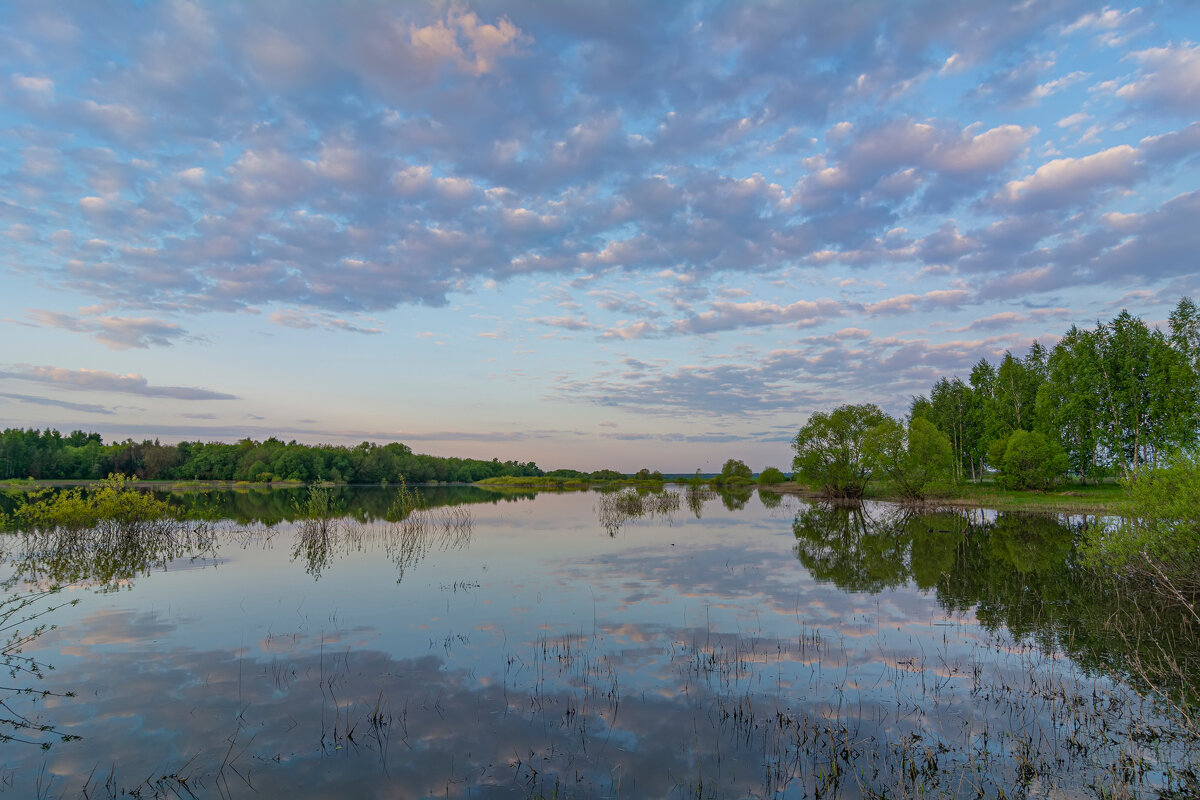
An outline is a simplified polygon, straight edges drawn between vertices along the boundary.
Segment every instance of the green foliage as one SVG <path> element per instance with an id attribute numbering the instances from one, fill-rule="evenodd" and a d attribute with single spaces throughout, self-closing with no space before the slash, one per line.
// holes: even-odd
<path id="1" fill-rule="evenodd" d="M 602 469 L 591 472 L 588 477 L 593 481 L 620 481 L 626 478 L 626 474 L 610 469 Z"/>
<path id="2" fill-rule="evenodd" d="M 753 474 L 751 469 L 741 460 L 731 458 L 726 461 L 721 470 L 720 477 L 722 482 L 726 483 L 736 479 L 752 480 Z"/>
<path id="3" fill-rule="evenodd" d="M 906 432 L 904 425 L 887 416 L 882 422 L 870 430 L 863 439 L 868 464 L 873 475 L 887 478 L 902 497 L 911 500 L 920 500 L 933 495 L 946 494 L 955 481 L 954 456 L 949 437 L 940 431 L 925 417 L 913 417 Z"/>
<path id="4" fill-rule="evenodd" d="M 1001 470 L 1010 436 L 1017 430 L 1035 431 L 1057 443 L 1067 455 L 1070 469 L 1083 483 L 1117 471 L 1128 478 L 1166 451 L 1196 445 L 1200 428 L 1200 315 L 1193 300 L 1183 297 L 1169 318 L 1169 334 L 1151 328 L 1126 310 L 1090 331 L 1072 327 L 1049 352 L 1035 341 L 1023 359 L 1007 352 L 997 367 L 982 359 L 971 369 L 969 383 L 939 378 L 928 397 L 913 398 L 912 416 L 926 418 L 949 437 L 961 475 L 982 478 L 985 462 Z"/>
<path id="5" fill-rule="evenodd" d="M 587 473 L 578 470 L 564 468 L 550 471 L 545 473 L 545 477 L 553 478 L 576 479 L 587 479 Z"/>
<path id="6" fill-rule="evenodd" d="M 753 474 L 751 470 L 743 461 L 731 458 L 726 461 L 720 473 L 709 481 L 713 487 L 737 486 L 746 486 L 754 483 Z"/>
<path id="7" fill-rule="evenodd" d="M 76 488 L 58 491 L 45 490 L 29 495 L 24 503 L 14 510 L 13 517 L 17 527 L 27 529 L 79 531 L 106 523 L 121 527 L 128 527 L 174 517 L 172 509 L 166 502 L 146 493 L 137 491 L 130 486 L 130 479 L 122 475 L 110 475 L 107 479 L 87 490 Z"/>
<path id="8" fill-rule="evenodd" d="M 842 405 L 830 413 L 815 412 L 793 440 L 793 447 L 796 452 L 793 467 L 798 479 L 831 499 L 861 499 L 871 473 L 864 447 L 867 432 L 885 420 L 885 414 L 874 404 Z"/>
<path id="9" fill-rule="evenodd" d="M 999 464 L 999 482 L 1004 488 L 1021 490 L 1025 489 L 1044 490 L 1051 488 L 1061 482 L 1069 466 L 1069 458 L 1060 446 L 1040 433 L 1017 429 L 1006 439 L 1002 459 Z"/>
<path id="10" fill-rule="evenodd" d="M 1168 456 L 1158 468 L 1144 470 L 1128 484 L 1129 499 L 1125 517 L 1114 527 L 1093 526 L 1088 532 L 1082 549 L 1087 562 L 1095 567 L 1145 579 L 1171 597 L 1189 602 L 1193 609 L 1200 594 L 1200 453 L 1194 450 Z"/>
<path id="11" fill-rule="evenodd" d="M 385 518 L 390 521 L 400 521 L 406 518 L 414 511 L 425 506 L 424 500 L 419 491 L 410 489 L 402 479 L 396 493 L 395 498 L 385 514 Z"/>
<path id="12" fill-rule="evenodd" d="M 787 478 L 783 472 L 774 467 L 768 467 L 763 470 L 758 477 L 757 482 L 760 486 L 767 486 L 781 484 L 787 482 Z"/>
<path id="13" fill-rule="evenodd" d="M 568 477 L 536 476 L 523 477 L 509 476 L 500 476 L 484 479 L 476 482 L 477 486 L 490 487 L 515 487 L 552 490 L 567 489 L 583 489 L 591 486 L 593 482 L 586 473 L 580 473 L 580 477 Z"/>
<path id="14" fill-rule="evenodd" d="M 233 444 L 214 442 L 182 442 L 169 446 L 154 440 L 117 442 L 105 446 L 98 434 L 76 431 L 64 438 L 57 430 L 7 429 L 0 434 L 0 479 L 15 478 L 93 480 L 110 473 L 128 474 L 142 480 L 181 480 L 339 482 L 367 484 L 390 483 L 404 477 L 409 483 L 447 482 L 471 482 L 497 476 L 538 476 L 543 472 L 532 462 L 443 458 L 415 453 L 400 442 L 380 446 L 366 441 L 354 447 L 301 444 L 272 437 L 262 442 L 246 439 Z"/>
<path id="15" fill-rule="evenodd" d="M 29 496 L 12 513 L 20 534 L 11 538 L 12 551 L 5 554 L 11 567 L 10 580 L 64 585 L 83 581 L 95 582 L 106 589 L 116 589 L 136 576 L 184 555 L 211 551 L 215 540 L 208 525 L 185 522 L 171 505 L 149 493 L 135 490 L 124 476 L 112 476 L 90 489 L 39 492 Z"/>

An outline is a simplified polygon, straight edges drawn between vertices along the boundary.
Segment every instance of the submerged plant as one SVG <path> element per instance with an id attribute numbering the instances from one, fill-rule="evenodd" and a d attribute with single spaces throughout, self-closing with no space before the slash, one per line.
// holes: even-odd
<path id="1" fill-rule="evenodd" d="M 635 518 L 660 516 L 668 517 L 680 507 L 680 495 L 675 492 L 640 492 L 635 489 L 629 489 L 619 492 L 600 494 L 597 503 L 597 512 L 600 523 L 610 535 L 614 535 L 624 524 Z"/>
<path id="2" fill-rule="evenodd" d="M 394 500 L 388 508 L 384 518 L 390 521 L 400 521 L 406 518 L 415 510 L 424 508 L 426 504 L 419 490 L 409 488 L 405 480 L 401 476 Z"/>
<path id="3" fill-rule="evenodd" d="M 10 586 L 22 581 L 61 585 L 87 581 L 114 588 L 151 568 L 177 558 L 212 550 L 216 544 L 211 525 L 180 520 L 167 502 L 133 488 L 127 478 L 114 474 L 89 492 L 76 488 L 56 493 L 39 492 L 13 511 L 20 533 L 0 546 L 13 568 L 5 585 Z"/>
<path id="4" fill-rule="evenodd" d="M 101 526 L 119 529 L 133 533 L 166 520 L 174 520 L 175 514 L 170 505 L 148 493 L 137 491 L 128 477 L 112 473 L 108 478 L 88 490 L 78 487 L 58 491 L 47 489 L 29 495 L 14 511 L 12 515 L 18 529 L 27 530 L 76 532 Z"/>

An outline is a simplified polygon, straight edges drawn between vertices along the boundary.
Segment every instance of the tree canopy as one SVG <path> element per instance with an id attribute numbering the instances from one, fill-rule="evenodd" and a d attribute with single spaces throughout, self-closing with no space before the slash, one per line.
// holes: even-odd
<path id="1" fill-rule="evenodd" d="M 967 382 L 957 377 L 936 380 L 928 396 L 913 397 L 911 416 L 926 418 L 950 439 L 956 471 L 963 477 L 980 478 L 988 467 L 1002 472 L 1010 438 L 1017 430 L 1040 434 L 1064 452 L 1068 470 L 1084 482 L 1110 473 L 1132 478 L 1145 464 L 1156 464 L 1164 455 L 1196 444 L 1200 426 L 1200 313 L 1191 298 L 1183 297 L 1170 315 L 1167 332 L 1153 328 L 1124 310 L 1107 323 L 1097 323 L 1095 329 L 1070 328 L 1049 351 L 1035 341 L 1023 358 L 1007 352 L 997 366 L 983 358 L 972 367 Z"/>
<path id="2" fill-rule="evenodd" d="M 471 482 L 497 476 L 539 476 L 544 473 L 532 462 L 447 458 L 414 453 L 408 446 L 396 442 L 383 445 L 365 442 L 355 446 L 307 445 L 270 438 L 262 442 L 245 438 L 233 444 L 217 442 L 183 442 L 163 445 L 157 440 L 115 442 L 106 445 L 99 434 L 76 431 L 65 437 L 54 429 L 9 429 L 0 434 L 0 479 L 19 478 L 81 480 L 100 479 L 115 472 L 146 480 L 299 481 L 303 482 L 324 481 L 352 483 L 406 482 Z"/>
<path id="3" fill-rule="evenodd" d="M 861 499 L 871 475 L 871 468 L 865 448 L 867 433 L 885 420 L 886 416 L 875 404 L 841 405 L 830 413 L 818 412 L 812 415 L 793 440 L 793 447 L 796 453 L 792 466 L 799 480 L 832 499 Z"/>

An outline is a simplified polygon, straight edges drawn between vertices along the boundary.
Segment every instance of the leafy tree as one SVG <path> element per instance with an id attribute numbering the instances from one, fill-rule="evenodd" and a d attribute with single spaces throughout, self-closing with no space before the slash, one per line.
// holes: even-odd
<path id="1" fill-rule="evenodd" d="M 886 476 L 902 496 L 911 500 L 919 500 L 936 493 L 945 493 L 954 480 L 954 456 L 948 436 L 923 417 L 911 418 L 907 430 L 901 422 L 888 417 L 866 434 L 864 445 L 872 474 Z"/>
<path id="2" fill-rule="evenodd" d="M 779 469 L 772 467 L 768 467 L 761 472 L 757 480 L 759 485 L 767 486 L 785 483 L 787 480 L 786 476 Z"/>
<path id="3" fill-rule="evenodd" d="M 984 474 L 984 462 L 989 444 L 1001 434 L 1002 426 L 997 418 L 996 407 L 996 369 L 985 359 L 981 359 L 972 369 L 969 382 L 970 392 L 967 397 L 968 401 L 968 434 L 966 440 L 966 446 L 971 468 L 972 478 L 982 478 Z"/>
<path id="4" fill-rule="evenodd" d="M 743 461 L 731 458 L 726 461 L 722 468 L 720 474 L 716 477 L 715 482 L 720 484 L 743 483 L 753 483 L 753 475 L 752 471 Z"/>
<path id="5" fill-rule="evenodd" d="M 1069 465 L 1067 455 L 1057 443 L 1036 432 L 1017 430 L 1008 437 L 999 464 L 1001 486 L 1011 489 L 1047 489 L 1057 484 L 1065 474 Z"/>
<path id="6" fill-rule="evenodd" d="M 796 454 L 792 465 L 798 479 L 833 499 L 861 499 L 871 473 L 864 448 L 865 437 L 870 430 L 884 421 L 886 415 L 874 404 L 842 405 L 828 414 L 821 412 L 814 413 L 792 441 Z"/>
<path id="7" fill-rule="evenodd" d="M 910 416 L 926 418 L 949 437 L 955 457 L 956 476 L 961 479 L 969 472 L 974 476 L 974 465 L 973 452 L 968 443 L 974 438 L 975 424 L 972 413 L 974 402 L 973 390 L 957 378 L 950 380 L 941 377 L 933 386 L 927 407 L 920 402 L 924 398 L 916 398 Z"/>
<path id="8" fill-rule="evenodd" d="M 1200 310 L 1190 297 L 1183 297 L 1169 316 L 1170 341 L 1173 348 L 1179 351 L 1190 365 L 1194 373 L 1200 373 Z"/>
<path id="9" fill-rule="evenodd" d="M 1057 441 L 1067 454 L 1070 469 L 1078 475 L 1082 483 L 1097 472 L 1099 459 L 1100 415 L 1097 393 L 1094 389 L 1097 375 L 1093 342 L 1090 333 L 1073 326 L 1055 346 L 1047 359 L 1046 379 L 1039 388 L 1036 402 L 1038 430 L 1048 437 Z"/>

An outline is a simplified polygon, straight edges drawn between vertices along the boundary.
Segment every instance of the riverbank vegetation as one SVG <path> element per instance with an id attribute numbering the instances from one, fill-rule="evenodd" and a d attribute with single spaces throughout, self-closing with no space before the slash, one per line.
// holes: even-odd
<path id="1" fill-rule="evenodd" d="M 532 462 L 467 459 L 419 454 L 400 442 L 381 445 L 365 442 L 355 446 L 309 445 L 282 441 L 273 437 L 261 442 L 246 438 L 234 443 L 187 441 L 176 444 L 161 444 L 156 440 L 104 443 L 100 434 L 75 431 L 66 436 L 50 428 L 44 429 L 6 429 L 0 436 L 0 480 L 20 479 L 81 481 L 102 479 L 108 474 L 123 474 L 140 480 L 169 481 L 323 482 L 369 484 L 406 480 L 409 484 L 436 482 L 471 482 L 495 476 L 536 476 L 545 474 Z"/>
<path id="2" fill-rule="evenodd" d="M 862 500 L 874 481 L 877 495 L 911 502 L 966 494 L 981 505 L 1003 507 L 1008 492 L 1020 492 L 1020 507 L 1048 506 L 1048 510 L 1076 510 L 1085 494 L 1122 515 L 1120 522 L 1092 525 L 1084 551 L 1086 563 L 1099 571 L 1151 590 L 1196 612 L 1200 584 L 1200 454 L 1200 312 L 1190 298 L 1183 298 L 1170 315 L 1167 332 L 1151 328 L 1126 311 L 1088 331 L 1073 326 L 1049 351 L 1035 341 L 1023 358 L 1008 352 L 997 366 L 984 359 L 973 366 L 968 380 L 939 378 L 928 396 L 914 397 L 906 420 L 895 420 L 873 404 L 848 405 L 812 415 L 793 440 L 796 479 L 827 500 Z M 991 490 L 980 486 L 985 476 L 994 481 Z"/>

